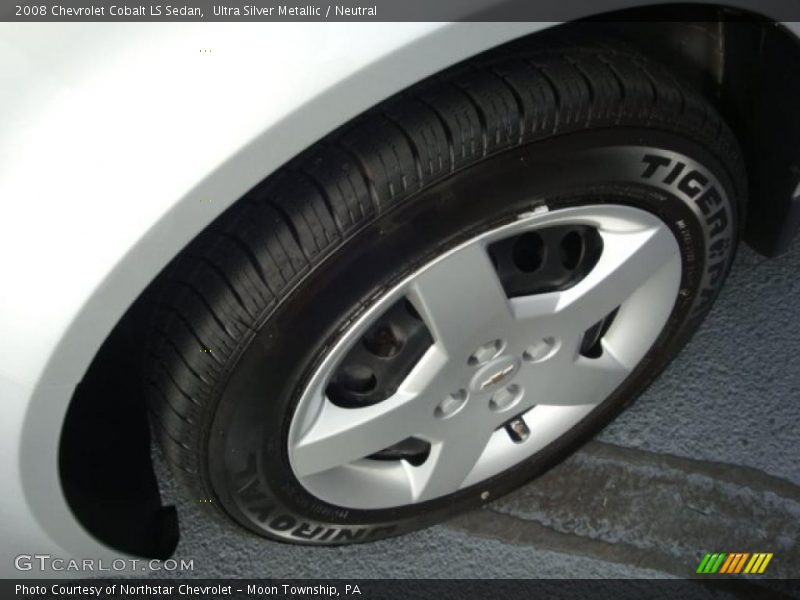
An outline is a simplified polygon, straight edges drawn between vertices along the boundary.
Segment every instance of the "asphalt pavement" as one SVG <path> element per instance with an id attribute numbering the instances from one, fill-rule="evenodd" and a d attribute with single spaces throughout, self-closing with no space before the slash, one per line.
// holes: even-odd
<path id="1" fill-rule="evenodd" d="M 208 518 L 175 487 L 157 449 L 153 449 L 166 501 L 178 505 L 182 536 L 175 558 L 194 559 L 193 577 L 314 578 L 508 578 L 683 577 L 691 575 L 706 552 L 774 552 L 767 575 L 800 578 L 800 274 L 800 239 L 787 254 L 768 261 L 742 245 L 722 296 L 690 344 L 648 391 L 609 427 L 571 458 L 534 482 L 484 508 L 423 531 L 385 541 L 351 547 L 313 548 L 277 544 L 223 526 Z"/>

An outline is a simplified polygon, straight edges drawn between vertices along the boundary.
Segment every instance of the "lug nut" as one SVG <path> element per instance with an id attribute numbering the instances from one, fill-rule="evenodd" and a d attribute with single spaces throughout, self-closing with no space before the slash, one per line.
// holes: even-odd
<path id="1" fill-rule="evenodd" d="M 549 358 L 559 349 L 559 342 L 553 337 L 545 337 L 527 347 L 523 354 L 523 359 L 527 362 L 535 363 L 540 362 Z"/>
<path id="2" fill-rule="evenodd" d="M 488 362 L 500 354 L 504 346 L 503 340 L 497 339 L 482 345 L 471 354 L 468 360 L 468 364 L 471 366 L 478 366 Z"/>
<path id="3" fill-rule="evenodd" d="M 433 414 L 438 418 L 448 418 L 454 415 L 463 407 L 466 402 L 468 395 L 466 389 L 460 389 L 450 394 L 438 404 Z"/>
<path id="4" fill-rule="evenodd" d="M 522 396 L 522 390 L 517 384 L 511 384 L 494 392 L 490 400 L 489 405 L 490 409 L 496 412 L 500 412 L 509 408 L 516 404 Z"/>

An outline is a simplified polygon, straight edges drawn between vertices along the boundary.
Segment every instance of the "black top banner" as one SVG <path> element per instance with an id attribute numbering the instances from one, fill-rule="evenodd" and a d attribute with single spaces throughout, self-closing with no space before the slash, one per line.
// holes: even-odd
<path id="1" fill-rule="evenodd" d="M 334 3 L 309 0 L 295 2 L 280 0 L 182 0 L 150 2 L 142 0 L 51 0 L 44 1 L 14 0 L 0 8 L 0 21 L 21 22 L 72 21 L 129 22 L 210 21 L 270 22 L 319 22 L 466 21 L 481 22 L 530 21 L 565 21 L 657 4 L 654 0 L 338 0 Z M 746 20 L 763 18 L 778 21 L 800 21 L 800 0 L 707 0 L 701 9 L 699 2 L 689 2 L 656 12 L 655 18 L 659 20 L 696 20 L 697 12 L 708 11 L 708 5 L 719 7 L 714 19 Z M 624 11 L 613 18 L 627 19 Z M 640 19 L 640 15 L 631 12 L 631 18 Z"/>

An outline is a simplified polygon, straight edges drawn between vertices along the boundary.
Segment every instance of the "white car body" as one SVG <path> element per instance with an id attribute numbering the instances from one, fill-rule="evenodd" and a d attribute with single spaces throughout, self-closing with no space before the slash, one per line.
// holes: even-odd
<path id="1" fill-rule="evenodd" d="M 5 491 L 0 498 L 2 529 L 0 572 L 7 576 L 43 575 L 40 571 L 20 572 L 14 569 L 14 557 L 22 553 L 112 560 L 121 554 L 95 540 L 72 515 L 61 487 L 58 469 L 59 436 L 70 399 L 103 341 L 134 300 L 175 254 L 227 207 L 259 181 L 333 129 L 392 94 L 452 64 L 510 40 L 550 27 L 553 23 L 234 23 L 92 23 L 0 24 L 0 341 L 0 476 Z M 788 23 L 787 27 L 800 36 L 800 24 Z"/>

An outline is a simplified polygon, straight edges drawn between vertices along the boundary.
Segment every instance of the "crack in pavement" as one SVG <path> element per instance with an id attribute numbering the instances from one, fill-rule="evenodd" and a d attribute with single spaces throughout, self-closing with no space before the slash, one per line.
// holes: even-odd
<path id="1" fill-rule="evenodd" d="M 800 486 L 752 468 L 684 458 L 593 441 L 558 466 L 531 483 L 479 510 L 455 518 L 446 524 L 450 528 L 502 541 L 661 571 L 665 574 L 686 577 L 694 575 L 698 564 L 706 552 L 773 552 L 774 556 L 765 574 L 748 579 L 800 578 Z"/>

